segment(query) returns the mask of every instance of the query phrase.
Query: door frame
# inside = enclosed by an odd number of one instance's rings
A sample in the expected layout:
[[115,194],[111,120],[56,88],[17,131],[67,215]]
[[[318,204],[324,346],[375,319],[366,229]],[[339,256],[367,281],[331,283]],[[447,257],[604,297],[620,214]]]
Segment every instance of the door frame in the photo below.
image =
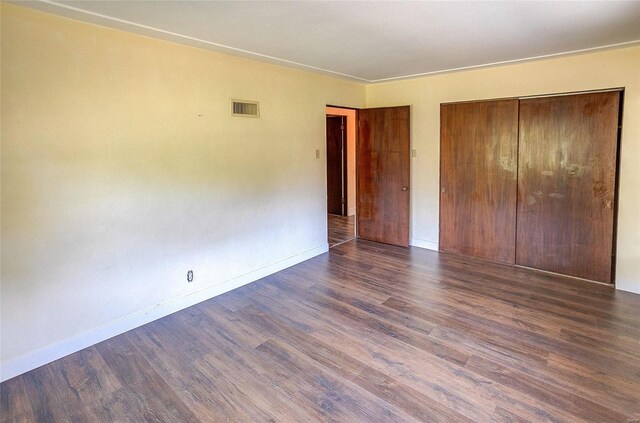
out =
[[[355,149],[354,153],[355,157],[355,167],[354,171],[355,177],[355,182],[354,197],[355,203],[357,206],[359,196],[358,187],[360,175],[358,171],[361,159],[359,154],[360,146],[360,133],[359,129],[360,119],[360,111],[366,109],[380,109],[394,107],[404,107],[402,106],[386,106],[358,108],[354,107],[331,104],[326,104],[325,108],[330,107],[355,111]],[[413,158],[412,151],[412,139],[411,122],[409,125],[409,180],[408,184],[409,188],[408,221],[408,239],[407,248],[412,245],[411,240],[412,215],[411,211],[412,197],[411,189],[412,189],[411,158]],[[356,205],[355,218],[355,238],[361,238],[360,233],[360,229],[358,223],[358,217],[359,211]],[[413,109],[410,105],[409,107],[410,119]],[[346,206],[348,217],[348,202]],[[325,166],[326,168],[326,159]]]
[[[328,115],[326,112],[327,107],[332,107],[338,109],[351,110],[355,111],[354,128],[356,132],[355,147],[353,152],[355,160],[354,169],[353,168],[355,186],[353,192],[353,199],[357,205],[358,203],[358,114],[360,110],[359,108],[346,106],[341,106],[334,104],[325,104],[325,120]],[[349,193],[348,176],[348,162],[349,152],[347,139],[345,139],[344,158],[344,166],[343,171],[346,177],[343,179],[344,187],[344,204],[345,216],[349,217]],[[359,238],[358,233],[358,209],[356,206],[356,211],[354,215],[354,239]],[[348,137],[347,133],[348,127],[346,116],[342,116],[345,117],[345,135]],[[326,147],[326,140],[327,136],[326,131],[327,127],[325,123],[325,149]],[[325,153],[324,167],[327,168],[327,158]],[[325,181],[325,191],[327,188],[326,179]],[[327,212],[327,208],[325,204],[325,213]],[[327,191],[325,197],[329,194]]]
[[[325,117],[329,115],[326,112],[326,108],[335,108],[355,111],[355,143],[354,147],[355,166],[354,170],[355,188],[353,194],[353,198],[357,206],[358,194],[357,186],[358,182],[358,164],[359,158],[358,151],[359,137],[358,130],[359,112],[360,108],[330,104],[325,104]],[[344,208],[345,212],[344,216],[349,217],[348,196],[348,160],[347,147],[348,143],[345,139],[344,158],[345,165],[344,167],[345,177],[343,181],[344,185],[345,198]],[[356,207],[354,218],[355,233],[354,234],[355,238],[359,238],[359,231],[357,223],[358,208]],[[345,117],[345,135],[348,128],[346,116]],[[325,126],[325,149],[326,147],[326,124]],[[327,161],[325,158],[325,169],[327,165]],[[325,190],[327,189],[325,180]],[[325,194],[328,196],[328,190]]]
[[[341,141],[341,212],[341,216],[348,216],[348,157],[347,150],[348,152],[347,143],[347,116],[331,114],[326,114],[326,118],[334,118],[338,117],[341,118],[341,126],[342,124],[341,133],[342,138]],[[328,153],[327,155],[327,170],[328,168]],[[326,144],[327,152],[328,150],[328,144]]]

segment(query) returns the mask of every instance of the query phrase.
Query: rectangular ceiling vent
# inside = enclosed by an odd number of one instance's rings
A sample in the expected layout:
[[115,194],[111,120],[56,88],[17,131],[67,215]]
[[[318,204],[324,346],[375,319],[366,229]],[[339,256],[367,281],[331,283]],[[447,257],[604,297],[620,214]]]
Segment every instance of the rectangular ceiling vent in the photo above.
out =
[[259,102],[252,101],[238,100],[232,100],[232,116],[253,117],[259,117]]

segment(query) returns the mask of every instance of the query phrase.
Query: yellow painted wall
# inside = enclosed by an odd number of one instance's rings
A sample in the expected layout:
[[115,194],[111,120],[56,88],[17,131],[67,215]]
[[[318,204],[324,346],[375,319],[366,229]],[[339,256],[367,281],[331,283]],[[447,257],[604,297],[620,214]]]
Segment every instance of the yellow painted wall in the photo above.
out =
[[367,107],[402,105],[411,105],[411,136],[412,148],[417,150],[417,157],[412,160],[412,202],[411,237],[414,244],[436,245],[438,241],[439,161],[439,104],[446,102],[521,96],[620,87],[625,87],[625,92],[620,171],[617,258],[617,288],[640,293],[640,172],[640,47],[633,47],[505,66],[460,72],[367,86]]
[[[1,277],[2,363],[10,361],[173,300],[286,259],[327,247],[325,140],[325,106],[329,103],[361,108],[366,100],[364,85],[85,24],[9,4],[2,4],[1,100],[2,112],[2,270]],[[260,119],[231,117],[230,99],[259,100],[261,111]],[[195,282],[186,284],[186,271],[194,270]],[[316,160],[316,148],[324,154]]]

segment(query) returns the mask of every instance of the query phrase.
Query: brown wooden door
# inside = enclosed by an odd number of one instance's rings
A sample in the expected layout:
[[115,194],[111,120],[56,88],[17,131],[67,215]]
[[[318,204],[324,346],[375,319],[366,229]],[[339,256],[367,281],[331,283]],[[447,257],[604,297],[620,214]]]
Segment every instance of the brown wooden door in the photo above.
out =
[[520,106],[519,173],[517,223],[517,264],[540,269],[608,283],[612,282],[612,262],[619,102],[620,92],[605,92],[521,100]]
[[338,215],[346,215],[346,173],[345,168],[347,163],[346,161],[345,118],[341,116],[327,116],[326,121],[327,147],[327,196],[328,213]]
[[515,230],[517,177],[518,99],[449,104],[441,104],[440,217],[440,250],[474,256],[499,262],[513,264],[515,260]]
[[357,227],[358,237],[365,239],[401,246],[409,246],[409,222],[410,142],[410,106],[384,108],[364,109],[358,112],[359,123],[357,149]]

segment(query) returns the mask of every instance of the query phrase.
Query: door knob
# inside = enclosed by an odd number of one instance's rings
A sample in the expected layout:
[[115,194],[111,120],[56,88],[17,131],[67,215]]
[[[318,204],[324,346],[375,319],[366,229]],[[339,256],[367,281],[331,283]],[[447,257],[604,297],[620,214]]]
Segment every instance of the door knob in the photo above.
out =
[[408,187],[407,186],[403,186],[402,189],[402,191],[407,191],[408,189]]
[[612,201],[610,200],[608,200],[604,202],[604,208],[607,209],[611,209],[612,207]]

